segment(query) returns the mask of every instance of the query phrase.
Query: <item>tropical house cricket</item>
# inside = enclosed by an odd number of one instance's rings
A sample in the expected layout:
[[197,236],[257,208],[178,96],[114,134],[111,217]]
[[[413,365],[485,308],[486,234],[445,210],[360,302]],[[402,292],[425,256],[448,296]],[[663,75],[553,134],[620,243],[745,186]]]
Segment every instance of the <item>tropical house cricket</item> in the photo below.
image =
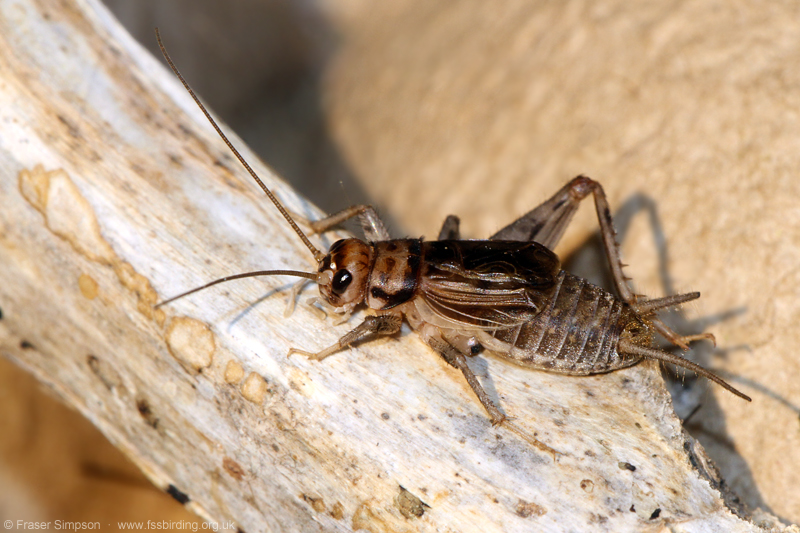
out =
[[[681,336],[655,315],[658,310],[674,307],[699,298],[698,292],[648,299],[634,293],[624,274],[610,210],[601,184],[583,175],[573,179],[546,201],[485,240],[459,240],[459,219],[451,215],[446,219],[436,241],[411,238],[392,239],[372,206],[354,206],[318,221],[307,222],[313,233],[322,233],[351,218],[359,217],[367,240],[348,238],[335,242],[326,255],[315,247],[293,218],[226,137],[172,62],[156,29],[158,42],[165,59],[220,136],[314,256],[318,271],[270,270],[242,273],[221,278],[161,302],[159,306],[220,283],[240,278],[271,275],[295,276],[316,282],[324,305],[347,318],[361,305],[375,312],[332,345],[316,353],[290,349],[317,361],[369,338],[398,333],[404,320],[450,365],[459,370],[487,412],[493,425],[506,427],[541,450],[556,452],[509,421],[486,392],[466,361],[486,349],[523,367],[576,376],[607,373],[653,359],[684,367],[715,382],[744,400],[752,400],[714,373],[678,355],[653,347],[655,332],[684,350],[692,340],[713,339],[711,334]],[[604,249],[618,297],[562,269],[558,257],[552,252],[582,201],[591,194],[594,200]]]

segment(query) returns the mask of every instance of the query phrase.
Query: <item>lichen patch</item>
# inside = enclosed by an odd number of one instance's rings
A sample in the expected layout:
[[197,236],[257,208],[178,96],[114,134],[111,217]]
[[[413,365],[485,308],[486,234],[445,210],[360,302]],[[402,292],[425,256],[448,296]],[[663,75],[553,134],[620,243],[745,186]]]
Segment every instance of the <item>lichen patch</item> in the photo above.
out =
[[78,285],[81,293],[86,299],[92,300],[97,297],[98,293],[98,285],[96,281],[90,275],[86,274],[81,274],[78,279]]
[[164,310],[153,308],[158,301],[158,294],[152,287],[148,279],[144,276],[140,274],[127,262],[117,260],[114,265],[114,271],[124,287],[134,292],[137,298],[137,310],[149,318],[153,319],[160,325],[164,324],[165,318]]
[[19,189],[23,197],[36,209],[44,215],[46,210],[48,199],[50,180],[50,173],[45,171],[41,165],[37,165],[33,170],[23,169],[18,176],[18,183]]
[[241,387],[241,394],[248,400],[257,404],[261,404],[264,402],[267,392],[267,384],[263,377],[256,373],[251,372],[245,379]]
[[515,507],[515,513],[522,518],[527,518],[532,516],[539,517],[547,513],[547,510],[543,507],[533,502],[529,502],[519,499]]
[[[150,284],[149,280],[140,274],[128,263],[119,258],[101,234],[100,227],[93,209],[69,176],[63,169],[48,171],[41,165],[37,165],[32,169],[23,169],[18,176],[18,186],[23,197],[37,210],[43,215],[46,226],[51,232],[69,243],[75,251],[92,261],[113,267],[114,271],[122,285],[137,295],[137,309],[145,316],[156,321],[160,326],[164,324],[165,316],[164,311],[154,308],[159,296]],[[91,299],[97,296],[97,285],[93,278],[82,275],[79,279],[79,288],[84,296]]]
[[55,234],[67,241],[76,251],[90,259],[105,264],[111,264],[115,257],[113,250],[100,233],[100,228],[92,207],[83,196],[65,171],[61,169],[46,171],[43,166],[38,165],[31,170],[23,169],[18,176],[20,192],[32,206],[43,214],[47,227]]
[[226,383],[231,384],[235,384],[239,382],[243,379],[244,375],[244,369],[240,363],[234,359],[230,359],[226,365],[224,373],[224,379]]
[[170,353],[184,365],[196,371],[200,371],[211,364],[216,347],[214,335],[205,323],[189,317],[176,317],[170,323],[166,332],[167,345]]
[[352,526],[353,530],[364,529],[373,532],[377,532],[396,531],[396,529],[392,528],[387,520],[389,518],[386,512],[373,500],[362,502],[352,517]]

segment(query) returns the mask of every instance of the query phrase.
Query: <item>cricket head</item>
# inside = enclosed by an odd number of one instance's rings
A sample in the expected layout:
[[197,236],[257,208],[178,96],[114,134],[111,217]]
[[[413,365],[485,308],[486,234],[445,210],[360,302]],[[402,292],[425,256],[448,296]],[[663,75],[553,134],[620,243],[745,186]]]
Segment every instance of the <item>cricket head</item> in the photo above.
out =
[[327,254],[319,262],[317,281],[322,298],[336,308],[342,308],[347,312],[351,312],[356,306],[364,301],[372,259],[372,248],[360,239],[350,238],[340,240],[334,243]]

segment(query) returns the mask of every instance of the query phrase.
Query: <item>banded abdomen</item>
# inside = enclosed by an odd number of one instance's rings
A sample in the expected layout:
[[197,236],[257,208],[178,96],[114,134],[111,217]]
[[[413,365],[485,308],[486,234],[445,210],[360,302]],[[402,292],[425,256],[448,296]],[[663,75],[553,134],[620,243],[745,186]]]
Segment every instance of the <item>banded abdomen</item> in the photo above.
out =
[[652,339],[649,326],[636,315],[632,309],[609,292],[565,271],[561,271],[557,277],[555,286],[551,289],[549,303],[540,313],[527,322],[510,328],[480,331],[476,336],[482,345],[493,352],[522,365],[548,371],[576,375],[585,375],[608,372],[633,365],[640,361],[642,357],[618,353],[617,346],[621,335],[634,337],[636,343],[649,347]]

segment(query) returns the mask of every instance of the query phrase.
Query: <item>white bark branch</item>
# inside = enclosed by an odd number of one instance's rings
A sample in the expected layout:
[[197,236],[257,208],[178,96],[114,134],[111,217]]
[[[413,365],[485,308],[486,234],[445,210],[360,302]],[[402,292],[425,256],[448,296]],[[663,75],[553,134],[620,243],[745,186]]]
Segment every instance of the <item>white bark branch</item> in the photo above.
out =
[[[0,243],[0,349],[90,419],[160,487],[187,501],[189,508],[211,521],[233,520],[243,531],[388,530],[519,531],[592,527],[598,531],[621,531],[668,525],[675,531],[754,531],[758,528],[731,512],[701,449],[683,433],[655,365],[646,365],[604,376],[576,379],[529,371],[487,357],[471,363],[489,392],[515,421],[564,454],[557,462],[501,429],[494,429],[461,376],[407,332],[396,339],[373,342],[317,363],[285,355],[291,346],[313,350],[329,345],[353,324],[335,327],[302,308],[284,319],[286,278],[238,281],[155,310],[155,302],[225,274],[268,268],[313,268],[305,248],[241,170],[170,73],[131,40],[100,4],[87,0],[70,5],[0,4],[0,108],[2,112]],[[292,211],[319,215],[244,150],[262,177]]]

